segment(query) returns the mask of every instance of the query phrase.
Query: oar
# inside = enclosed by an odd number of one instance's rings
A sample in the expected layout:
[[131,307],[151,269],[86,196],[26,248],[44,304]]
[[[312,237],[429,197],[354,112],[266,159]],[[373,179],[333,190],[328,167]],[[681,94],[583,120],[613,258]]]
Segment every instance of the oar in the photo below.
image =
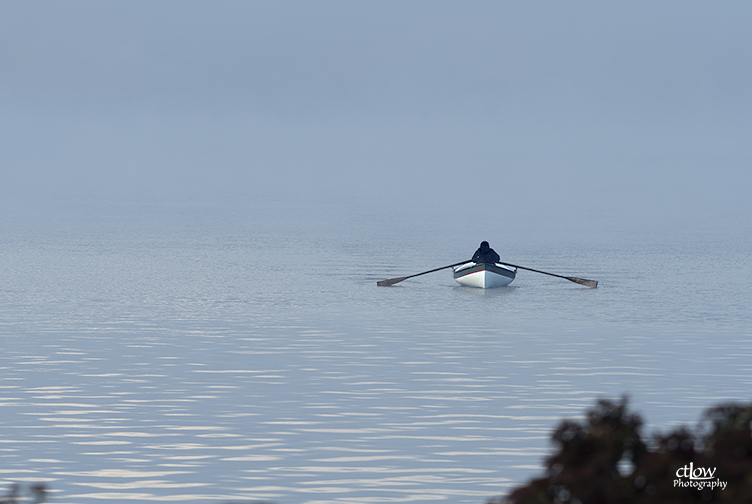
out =
[[377,281],[377,286],[388,286],[393,285],[407,279],[441,270],[460,265],[470,262],[471,261],[467,260],[450,265],[411,275],[407,276]]
[[509,263],[499,262],[501,264],[512,267],[539,273],[565,279],[583,285],[594,288],[596,288],[598,284],[598,281],[584,279],[576,277],[569,277],[546,272],[530,268],[514,265]]

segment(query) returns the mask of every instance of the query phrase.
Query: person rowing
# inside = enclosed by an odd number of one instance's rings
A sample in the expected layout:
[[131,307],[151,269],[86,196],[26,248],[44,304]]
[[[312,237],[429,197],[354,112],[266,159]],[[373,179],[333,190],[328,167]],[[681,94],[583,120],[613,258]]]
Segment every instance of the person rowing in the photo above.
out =
[[500,256],[492,249],[487,241],[483,241],[472,257],[471,261],[477,263],[497,264],[500,260]]

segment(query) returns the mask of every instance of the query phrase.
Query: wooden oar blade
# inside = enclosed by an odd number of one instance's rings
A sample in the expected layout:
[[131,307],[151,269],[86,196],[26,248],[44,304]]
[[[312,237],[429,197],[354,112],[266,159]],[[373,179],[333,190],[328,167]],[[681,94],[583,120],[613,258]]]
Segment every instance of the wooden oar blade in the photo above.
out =
[[388,279],[380,281],[377,281],[377,286],[390,286],[400,282],[404,280],[409,277],[398,277],[396,278]]
[[564,277],[573,282],[593,288],[596,288],[598,284],[598,281],[589,280],[576,277]]

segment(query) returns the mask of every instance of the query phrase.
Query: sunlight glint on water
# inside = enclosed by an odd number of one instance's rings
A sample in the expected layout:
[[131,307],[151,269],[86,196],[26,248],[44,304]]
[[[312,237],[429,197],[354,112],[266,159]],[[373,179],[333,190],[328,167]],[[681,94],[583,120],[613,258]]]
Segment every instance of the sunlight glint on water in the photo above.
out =
[[[108,204],[90,214],[71,202],[66,225],[9,234],[3,239],[2,310],[0,482],[45,481],[57,503],[258,500],[286,503],[405,502],[436,500],[478,504],[541,472],[551,430],[563,417],[579,417],[598,397],[627,395],[653,429],[696,420],[703,409],[724,400],[749,400],[752,378],[748,284],[739,279],[750,274],[742,246],[682,242],[638,250],[617,242],[554,253],[526,244],[498,244],[497,249],[516,263],[601,280],[595,291],[553,278],[520,273],[511,288],[485,291],[457,287],[447,271],[416,278],[389,288],[376,288],[376,280],[449,264],[478,245],[470,239],[422,255],[394,246],[394,228],[361,227],[373,217],[311,209],[310,220],[287,228],[284,215],[243,218],[234,203],[210,202],[202,209],[167,204],[159,221],[149,220],[154,208],[122,203],[116,225]],[[723,289],[684,274],[704,262]],[[432,239],[404,231],[404,244]],[[736,265],[733,276],[717,257]]]

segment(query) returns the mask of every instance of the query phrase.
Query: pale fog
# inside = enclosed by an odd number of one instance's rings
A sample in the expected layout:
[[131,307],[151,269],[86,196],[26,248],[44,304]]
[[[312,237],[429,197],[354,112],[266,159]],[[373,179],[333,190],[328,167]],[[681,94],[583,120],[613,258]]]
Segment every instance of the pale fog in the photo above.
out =
[[616,226],[653,227],[661,223],[706,226],[749,224],[751,83],[749,22],[752,10],[745,2],[717,4],[676,2],[627,2],[606,7],[596,2],[551,3],[455,2],[224,2],[217,4],[194,2],[6,2],[1,12],[2,193],[7,197],[60,194],[231,192],[333,200],[350,197],[362,204],[402,204],[406,213],[427,207],[445,209],[468,217],[491,216],[527,227],[544,218],[560,229],[583,226],[583,216],[604,215]]
[[[3,354],[0,483],[46,481],[57,502],[192,500],[264,499],[280,503],[402,501],[432,498],[479,504],[538,474],[550,431],[563,416],[581,416],[597,397],[627,394],[652,428],[694,421],[719,400],[750,401],[750,271],[752,160],[752,4],[743,1],[587,2],[301,1],[297,2],[93,1],[25,1],[0,4],[0,236]],[[601,281],[598,288],[585,290],[561,280],[521,273],[510,288],[482,294],[455,286],[447,270],[379,289],[376,280],[421,272],[468,258],[482,240],[488,240],[507,262]],[[330,476],[316,445],[355,454],[359,475]],[[456,411],[468,431],[431,430],[430,412],[453,409],[455,399],[471,406]],[[191,461],[158,485],[141,481],[183,456]],[[412,494],[381,474],[417,471],[437,479],[410,479]],[[329,408],[330,435],[294,426],[319,423],[318,408]],[[170,410],[140,409],[168,394],[186,405]],[[197,425],[229,438],[228,444],[188,432]],[[222,459],[215,450],[251,447],[260,451]],[[247,413],[263,415],[251,434],[239,419]],[[375,431],[407,439],[404,445],[368,436]],[[103,410],[76,411],[99,396]],[[121,436],[122,453],[101,436]],[[72,406],[61,412],[51,396],[57,394]],[[253,369],[272,369],[274,377],[251,375]],[[432,404],[410,410],[414,396]],[[129,394],[133,402],[122,408],[118,394]],[[420,440],[436,435],[441,449]],[[381,468],[372,453],[389,454]],[[180,445],[179,454],[153,448]]]

